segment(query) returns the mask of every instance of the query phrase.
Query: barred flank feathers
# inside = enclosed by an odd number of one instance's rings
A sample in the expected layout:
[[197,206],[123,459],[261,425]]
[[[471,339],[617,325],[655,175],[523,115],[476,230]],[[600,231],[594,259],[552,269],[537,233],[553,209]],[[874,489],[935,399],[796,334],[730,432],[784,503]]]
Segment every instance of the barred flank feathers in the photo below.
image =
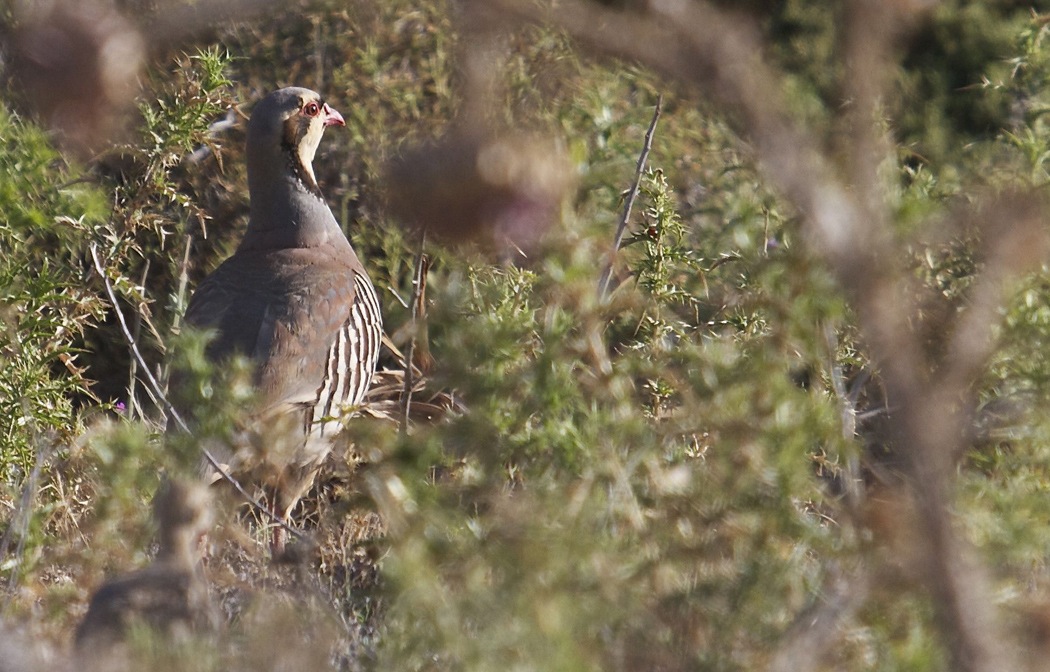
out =
[[348,319],[337,335],[329,351],[324,378],[319,389],[312,420],[318,434],[324,435],[326,424],[324,420],[340,414],[344,409],[358,405],[363,399],[369,387],[378,359],[382,336],[382,318],[378,297],[368,277],[358,274],[355,279],[356,296]]

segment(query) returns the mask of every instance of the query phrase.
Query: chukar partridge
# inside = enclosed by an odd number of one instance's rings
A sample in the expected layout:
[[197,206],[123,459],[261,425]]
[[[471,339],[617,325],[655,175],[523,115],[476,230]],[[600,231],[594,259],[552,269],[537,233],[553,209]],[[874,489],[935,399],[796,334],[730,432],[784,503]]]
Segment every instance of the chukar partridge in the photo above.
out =
[[[239,352],[253,363],[258,396],[253,449],[221,457],[235,475],[266,489],[276,514],[288,521],[295,505],[312,484],[319,467],[332,448],[331,439],[339,427],[339,416],[362,401],[375,369],[382,337],[382,319],[378,297],[365,269],[325,201],[315,179],[312,162],[325,128],[344,125],[343,117],[312,90],[294,87],[272,92],[255,106],[248,124],[246,148],[250,204],[248,230],[236,251],[202,282],[190,300],[186,323],[217,332],[206,353],[216,363]],[[275,550],[283,549],[283,531],[278,528],[273,536]]]

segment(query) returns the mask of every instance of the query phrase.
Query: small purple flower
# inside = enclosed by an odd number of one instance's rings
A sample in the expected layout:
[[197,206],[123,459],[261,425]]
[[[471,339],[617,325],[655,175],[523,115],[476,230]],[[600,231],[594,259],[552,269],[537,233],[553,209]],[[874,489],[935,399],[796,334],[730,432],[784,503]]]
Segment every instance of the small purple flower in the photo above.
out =
[[123,414],[126,410],[126,404],[122,401],[117,401],[115,405],[114,404],[114,409],[119,413]]

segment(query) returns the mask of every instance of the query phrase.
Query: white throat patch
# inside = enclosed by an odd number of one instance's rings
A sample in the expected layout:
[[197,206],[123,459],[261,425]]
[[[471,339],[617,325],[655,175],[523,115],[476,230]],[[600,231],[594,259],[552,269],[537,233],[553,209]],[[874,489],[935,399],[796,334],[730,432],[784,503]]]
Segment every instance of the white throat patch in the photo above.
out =
[[317,119],[311,119],[305,126],[305,132],[298,140],[295,150],[303,171],[308,175],[311,182],[316,183],[316,178],[312,166],[312,162],[321,139],[324,129],[324,125]]

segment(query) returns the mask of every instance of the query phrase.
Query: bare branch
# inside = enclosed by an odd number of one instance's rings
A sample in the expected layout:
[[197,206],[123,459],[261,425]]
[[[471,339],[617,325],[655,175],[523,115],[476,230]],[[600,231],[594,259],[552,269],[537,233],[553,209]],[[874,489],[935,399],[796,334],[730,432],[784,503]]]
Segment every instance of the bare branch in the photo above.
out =
[[639,191],[640,185],[651,148],[656,126],[661,115],[663,99],[662,93],[658,98],[651,121],[644,138],[643,147],[638,159],[633,183],[626,197],[622,214],[616,232],[613,244],[607,256],[604,269],[600,278],[598,288],[599,297],[603,298],[609,295],[613,264],[615,257],[621,246],[631,213]]

